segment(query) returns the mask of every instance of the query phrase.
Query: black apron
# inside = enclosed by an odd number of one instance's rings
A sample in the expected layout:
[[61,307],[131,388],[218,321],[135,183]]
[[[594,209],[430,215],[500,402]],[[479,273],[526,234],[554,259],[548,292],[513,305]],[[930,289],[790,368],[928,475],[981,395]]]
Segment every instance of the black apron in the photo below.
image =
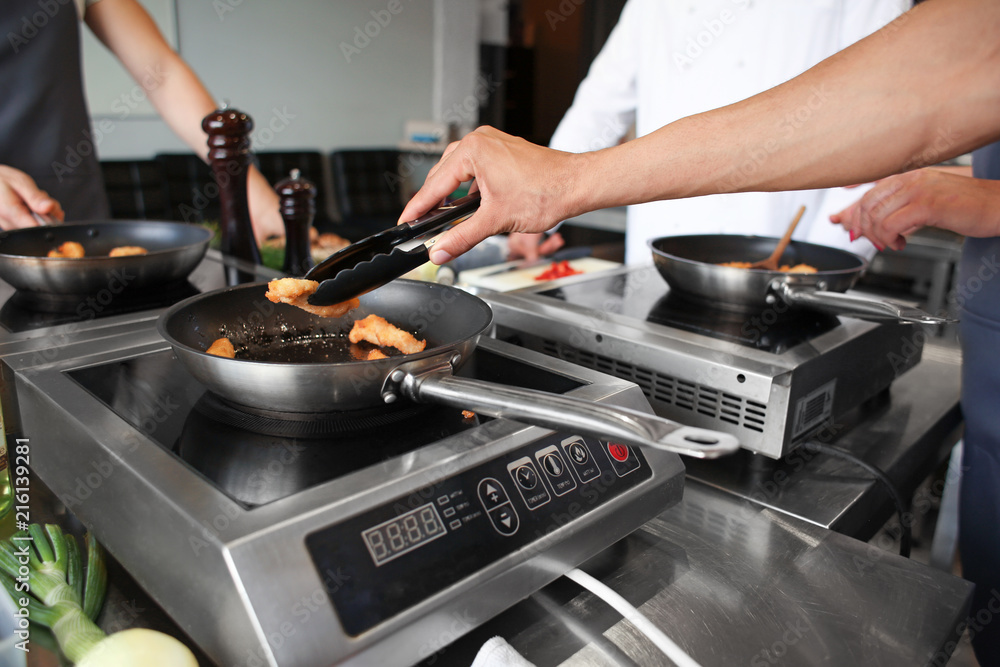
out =
[[73,0],[2,0],[0,12],[0,157],[0,163],[24,171],[61,204],[69,221],[110,217],[95,142],[92,137],[82,84],[78,13]]

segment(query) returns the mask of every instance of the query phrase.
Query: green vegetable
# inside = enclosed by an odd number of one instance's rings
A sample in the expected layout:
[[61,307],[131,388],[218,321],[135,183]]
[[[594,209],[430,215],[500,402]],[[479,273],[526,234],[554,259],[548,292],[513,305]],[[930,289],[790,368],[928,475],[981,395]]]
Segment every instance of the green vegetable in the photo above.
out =
[[[133,629],[107,636],[95,623],[104,601],[107,584],[107,576],[102,549],[90,534],[87,538],[87,568],[84,576],[78,544],[72,535],[65,535],[58,526],[32,524],[27,531],[20,531],[7,540],[0,542],[0,582],[15,601],[26,600],[30,621],[51,630],[65,656],[80,667],[113,667],[142,665],[148,667],[197,667],[197,662],[190,650],[175,638],[147,629]],[[22,585],[26,568],[28,591]]]

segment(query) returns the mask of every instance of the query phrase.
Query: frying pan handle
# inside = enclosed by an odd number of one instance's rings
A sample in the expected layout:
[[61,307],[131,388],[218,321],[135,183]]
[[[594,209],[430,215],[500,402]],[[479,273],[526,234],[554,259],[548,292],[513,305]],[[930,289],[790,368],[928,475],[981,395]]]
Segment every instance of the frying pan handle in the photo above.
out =
[[790,305],[807,307],[838,315],[843,315],[866,320],[938,325],[958,321],[950,318],[934,316],[920,309],[889,301],[835,292],[822,291],[813,287],[793,286],[780,280],[771,286],[777,296]]
[[586,401],[566,396],[453,376],[450,371],[439,368],[426,373],[406,373],[399,385],[400,390],[413,401],[442,404],[496,418],[505,418],[560,431],[617,441],[629,445],[663,450],[697,458],[715,458],[735,451],[740,447],[737,438],[729,434],[686,426],[656,416],[622,407]]

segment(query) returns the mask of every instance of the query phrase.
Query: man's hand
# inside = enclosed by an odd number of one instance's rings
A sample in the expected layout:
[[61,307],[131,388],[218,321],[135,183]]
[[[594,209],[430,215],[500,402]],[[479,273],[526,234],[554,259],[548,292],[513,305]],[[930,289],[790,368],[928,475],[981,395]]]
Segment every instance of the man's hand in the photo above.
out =
[[59,203],[38,187],[31,177],[21,171],[8,166],[0,165],[0,229],[11,229],[35,226],[40,224],[33,214],[60,221],[64,220],[64,213]]
[[561,248],[566,243],[559,233],[554,233],[548,236],[542,233],[523,233],[513,232],[508,237],[508,260],[523,259],[527,261],[533,261],[545,256],[550,255]]
[[968,177],[931,168],[926,168],[892,176],[881,180],[857,202],[839,213],[831,216],[831,222],[842,224],[852,234],[852,238],[866,236],[880,249],[888,247],[898,251],[906,245],[906,236],[925,226],[937,227],[972,237],[1000,236],[1000,182]]
[[462,183],[475,179],[475,185],[482,193],[482,204],[472,217],[451,229],[435,245],[430,257],[435,264],[442,264],[462,254],[486,238],[502,232],[541,232],[574,215],[582,198],[573,191],[575,184],[568,166],[586,156],[556,151],[538,146],[490,127],[481,127],[447,148],[441,160],[430,172],[423,186],[409,202],[400,216],[400,221],[413,220],[433,208]]

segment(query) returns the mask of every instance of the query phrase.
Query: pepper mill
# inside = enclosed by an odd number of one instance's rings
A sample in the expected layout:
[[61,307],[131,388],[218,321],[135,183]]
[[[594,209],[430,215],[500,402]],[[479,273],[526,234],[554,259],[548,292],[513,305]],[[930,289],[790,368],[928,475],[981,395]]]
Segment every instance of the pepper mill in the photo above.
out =
[[[221,253],[257,265],[261,264],[261,256],[254,237],[248,204],[247,191],[248,172],[250,165],[250,142],[249,135],[253,128],[253,120],[246,114],[235,109],[223,108],[212,112],[202,120],[202,128],[208,135],[208,159],[219,187],[220,207]],[[255,275],[250,271],[225,264],[227,286],[255,280]]]
[[291,276],[302,275],[314,265],[310,249],[309,233],[314,217],[316,208],[315,201],[317,193],[316,186],[310,181],[302,177],[299,169],[292,169],[288,178],[284,179],[275,186],[280,201],[279,208],[285,226],[285,253],[282,271]]

